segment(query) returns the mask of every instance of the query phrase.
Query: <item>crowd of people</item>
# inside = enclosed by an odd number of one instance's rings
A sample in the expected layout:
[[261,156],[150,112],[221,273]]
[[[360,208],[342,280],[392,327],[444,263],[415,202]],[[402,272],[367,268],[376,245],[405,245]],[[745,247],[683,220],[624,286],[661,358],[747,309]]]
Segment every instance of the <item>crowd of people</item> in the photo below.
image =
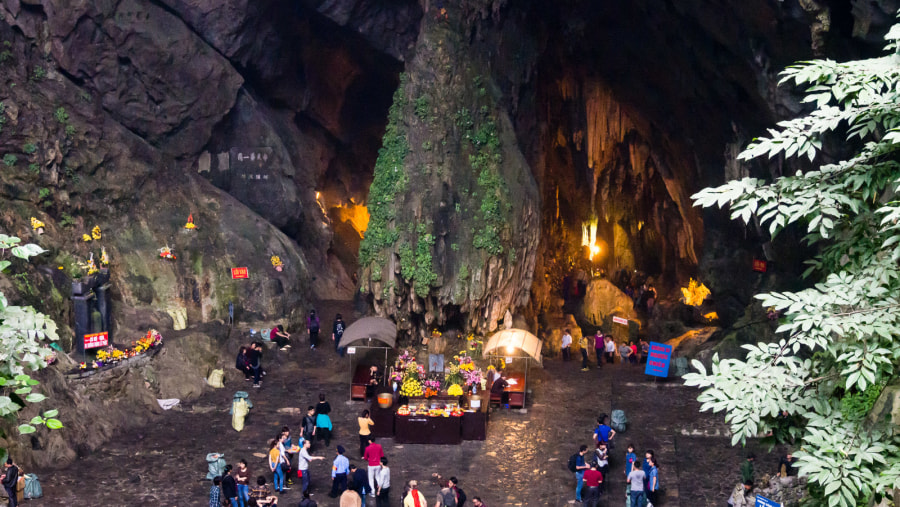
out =
[[[650,349],[649,342],[643,338],[637,341],[623,342],[617,347],[614,337],[603,333],[598,329],[594,336],[583,335],[578,344],[581,355],[581,371],[589,371],[589,350],[594,348],[597,368],[600,368],[604,363],[611,364],[617,361],[633,365],[646,364]],[[573,341],[571,330],[567,328],[561,337],[561,348],[563,361],[569,362],[572,356],[571,352]]]
[[609,493],[604,480],[609,477],[612,467],[622,469],[626,481],[626,495],[629,507],[652,507],[657,504],[660,487],[659,476],[659,466],[653,450],[645,450],[643,461],[638,461],[633,444],[628,444],[621,463],[613,457],[614,441],[617,432],[608,424],[608,416],[603,414],[597,418],[598,425],[593,432],[594,449],[592,453],[587,445],[581,445],[578,451],[569,458],[568,469],[574,473],[576,482],[574,502],[583,503],[593,507],[597,507],[602,496]]

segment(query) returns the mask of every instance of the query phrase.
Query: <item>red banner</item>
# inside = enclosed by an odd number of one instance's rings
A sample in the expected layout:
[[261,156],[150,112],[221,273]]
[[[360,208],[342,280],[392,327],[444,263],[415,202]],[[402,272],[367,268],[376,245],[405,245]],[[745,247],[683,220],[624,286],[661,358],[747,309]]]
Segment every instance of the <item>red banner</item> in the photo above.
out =
[[99,332],[101,333],[85,334],[84,337],[84,350],[90,349],[104,347],[108,345],[108,332]]
[[752,267],[753,271],[758,272],[765,273],[767,270],[767,262],[763,260],[755,259],[754,258]]
[[248,267],[240,267],[238,268],[232,268],[231,271],[233,279],[249,279]]
[[628,319],[615,316],[612,319],[614,323],[620,324],[623,325],[628,325],[629,323]]

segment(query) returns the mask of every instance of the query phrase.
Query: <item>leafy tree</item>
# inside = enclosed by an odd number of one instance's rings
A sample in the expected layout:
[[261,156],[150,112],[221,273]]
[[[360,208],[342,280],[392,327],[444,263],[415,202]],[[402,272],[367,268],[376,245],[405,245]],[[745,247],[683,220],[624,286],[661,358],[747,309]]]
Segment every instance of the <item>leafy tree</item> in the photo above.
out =
[[[32,390],[39,382],[30,378],[26,371],[35,371],[45,367],[53,351],[41,345],[40,340],[57,340],[56,325],[50,318],[31,307],[10,306],[5,295],[0,291],[0,417],[12,416],[22,408],[25,403],[40,403],[47,397]],[[3,258],[8,254],[25,260],[46,251],[36,244],[21,244],[21,238],[0,234],[0,273],[4,272],[13,262]],[[36,416],[28,422],[18,426],[19,433],[33,433],[38,425],[45,425],[52,429],[62,428],[62,423],[56,418],[58,410],[48,410],[40,416]]]
[[778,438],[800,444],[799,474],[808,476],[813,504],[854,507],[886,494],[889,488],[900,488],[900,440],[892,423],[873,417],[873,404],[885,387],[897,382],[900,363],[900,267],[900,204],[896,200],[900,178],[900,25],[894,25],[886,36],[888,56],[843,63],[826,60],[803,62],[785,69],[781,83],[793,82],[816,107],[808,115],[780,123],[767,136],[755,139],[738,157],[744,161],[766,156],[804,157],[812,161],[834,155],[823,149],[823,141],[844,138],[840,149],[854,154],[834,163],[821,162],[816,169],[767,182],[749,177],[694,194],[695,205],[730,207],[732,216],[748,223],[755,217],[773,236],[791,224],[806,229],[805,241],[818,247],[805,275],[817,283],[798,292],[775,292],[757,295],[762,305],[784,313],[777,331],[785,336],[776,343],[747,344],[745,360],[714,358],[709,373],[699,361],[692,362],[697,371],[686,376],[687,385],[701,387],[702,411],[724,412],[733,433],[732,444],[745,443],[747,438],[771,433]]

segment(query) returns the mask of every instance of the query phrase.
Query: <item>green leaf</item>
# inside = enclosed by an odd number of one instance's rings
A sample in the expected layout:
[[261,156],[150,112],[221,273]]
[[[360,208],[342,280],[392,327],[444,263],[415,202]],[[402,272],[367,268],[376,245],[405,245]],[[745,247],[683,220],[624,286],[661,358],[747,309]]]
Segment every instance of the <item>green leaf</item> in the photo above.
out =
[[27,396],[26,397],[26,401],[30,402],[31,403],[38,403],[44,401],[46,398],[46,396],[40,393],[32,393]]
[[18,426],[18,430],[20,434],[28,434],[33,433],[37,430],[36,429],[35,427],[29,424],[22,424]]
[[55,417],[58,415],[59,411],[57,409],[53,409],[43,412],[43,414],[42,414],[44,418],[50,418]]
[[46,422],[46,426],[51,429],[59,429],[63,427],[63,426],[62,422],[57,419],[48,419]]

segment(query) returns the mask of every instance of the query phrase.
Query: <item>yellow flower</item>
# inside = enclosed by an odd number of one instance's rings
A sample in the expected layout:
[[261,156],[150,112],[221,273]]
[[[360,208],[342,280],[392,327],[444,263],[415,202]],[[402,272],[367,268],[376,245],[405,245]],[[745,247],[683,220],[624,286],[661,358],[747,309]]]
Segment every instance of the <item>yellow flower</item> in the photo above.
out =
[[447,394],[451,396],[459,396],[463,395],[463,391],[460,385],[456,384],[452,384],[448,389]]
[[82,240],[85,242],[89,242],[92,241],[92,237],[91,236],[87,234],[83,234],[82,236]]
[[283,264],[279,256],[272,255],[270,259],[271,263],[274,267],[282,266]]
[[108,265],[109,263],[109,258],[104,246],[101,249],[101,256],[100,261],[102,265]]
[[31,217],[31,223],[33,230],[37,230],[37,229],[45,227],[45,224],[41,221],[35,218],[36,217]]
[[91,235],[94,240],[100,240],[101,238],[101,230],[99,226],[95,226],[91,231]]

